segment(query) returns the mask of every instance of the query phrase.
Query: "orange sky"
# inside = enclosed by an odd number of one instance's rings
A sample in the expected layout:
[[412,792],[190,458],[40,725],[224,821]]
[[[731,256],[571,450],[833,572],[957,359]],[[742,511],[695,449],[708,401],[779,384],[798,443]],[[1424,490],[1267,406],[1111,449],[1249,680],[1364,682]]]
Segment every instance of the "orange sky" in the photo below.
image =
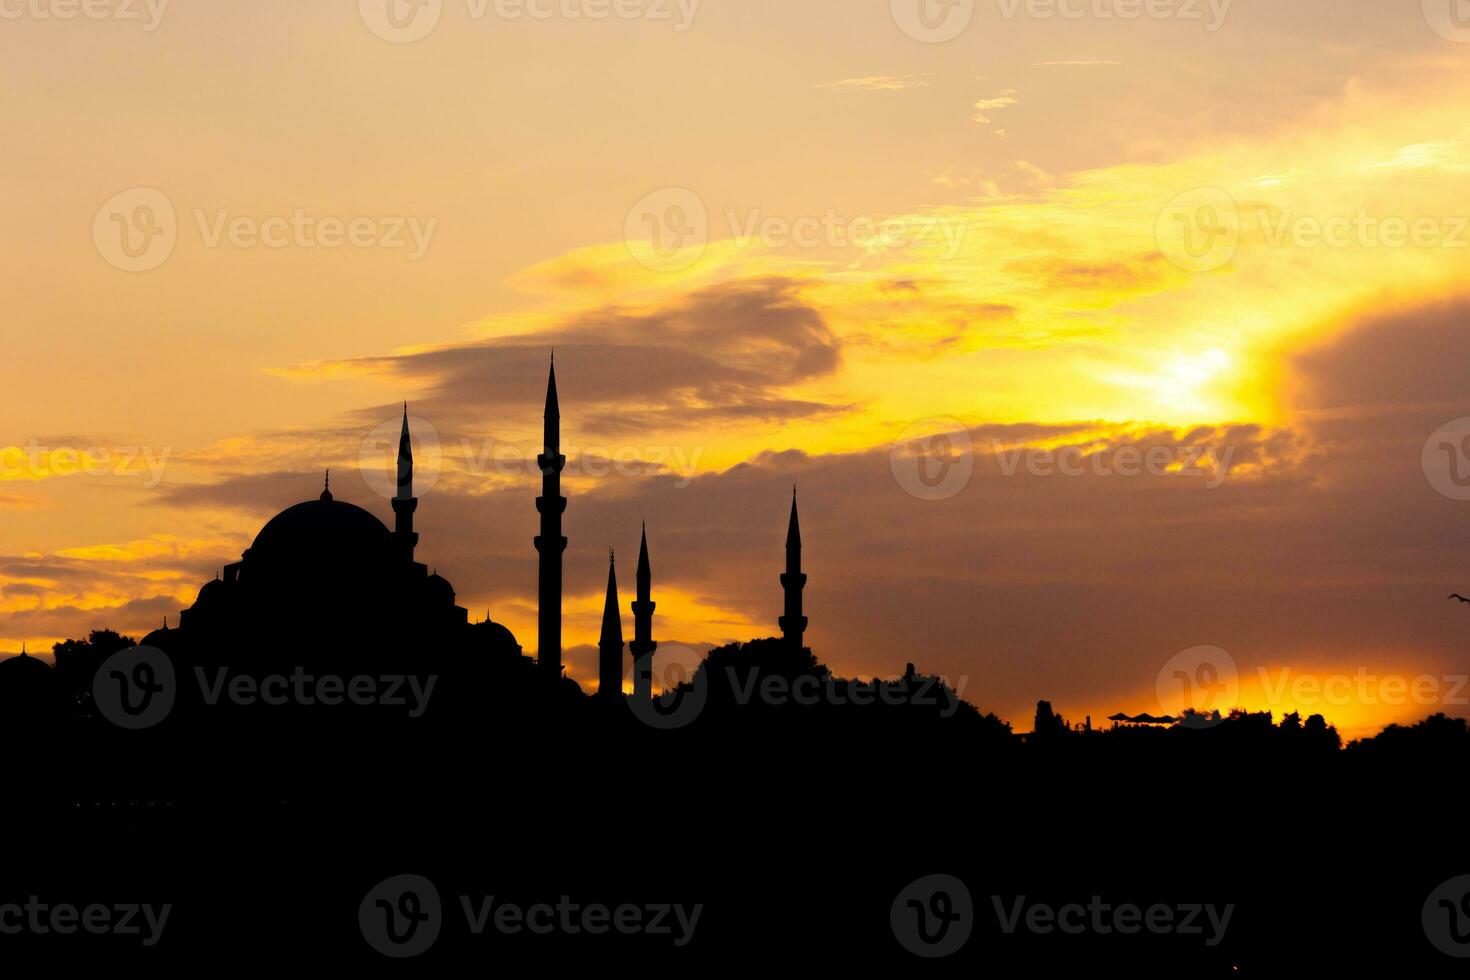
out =
[[[1350,734],[1460,706],[1461,616],[1442,596],[1468,584],[1459,556],[1470,505],[1436,489],[1430,434],[1470,412],[1463,279],[1470,248],[1466,100],[1470,47],[1433,3],[1198,3],[1204,18],[1111,16],[1107,0],[1073,5],[1077,18],[982,2],[950,41],[929,43],[899,0],[647,0],[600,19],[579,3],[534,6],[545,18],[447,0],[412,42],[363,4],[136,4],[142,15],[62,19],[43,0],[4,7],[0,38],[8,178],[0,187],[0,260],[9,387],[0,450],[0,650],[38,649],[102,624],[140,633],[178,610],[282,506],[312,496],[325,466],[343,495],[383,515],[380,426],[409,398],[440,475],[422,503],[423,557],[456,583],[462,600],[534,642],[533,452],[546,348],[556,345],[571,456],[568,642],[589,643],[599,621],[605,547],[633,549],[639,520],[649,519],[663,641],[694,646],[774,632],[787,487],[802,483],[813,649],[840,672],[894,675],[908,662],[960,679],[970,700],[1025,727],[1037,697],[1072,717],[1159,710],[1158,675],[1177,653],[1208,644],[1230,652],[1246,707],[1324,712]],[[970,441],[963,486],[914,491],[904,454],[914,438],[952,430]],[[1294,676],[1375,678],[1339,698],[1279,686],[1282,668]],[[1170,453],[1162,471],[1119,474],[1120,446]],[[1382,678],[1428,678],[1437,693],[1394,704]]]

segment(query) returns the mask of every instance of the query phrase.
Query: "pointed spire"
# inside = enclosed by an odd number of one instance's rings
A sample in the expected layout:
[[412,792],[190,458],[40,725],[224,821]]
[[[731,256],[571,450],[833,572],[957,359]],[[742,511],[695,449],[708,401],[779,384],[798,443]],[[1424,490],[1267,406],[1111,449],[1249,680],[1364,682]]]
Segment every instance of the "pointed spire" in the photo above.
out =
[[549,373],[544,426],[544,448],[537,458],[542,477],[542,494],[535,499],[540,518],[540,532],[534,541],[539,557],[537,661],[548,675],[559,680],[563,676],[561,623],[563,572],[562,563],[568,540],[562,532],[562,518],[567,506],[567,498],[562,495],[560,479],[567,460],[560,450],[560,416],[553,354]]
[[396,495],[397,499],[408,499],[413,497],[413,455],[407,403],[405,402],[397,461],[397,472]]
[[599,645],[615,644],[620,654],[623,644],[623,638],[618,600],[614,554],[610,548],[609,572],[603,620]]
[[559,432],[559,399],[557,390],[554,359],[553,351],[548,384],[544,417],[545,427],[545,437],[544,444],[550,451],[560,446]]
[[324,483],[324,490],[320,498],[321,502],[329,502],[334,499],[330,491],[330,470],[325,470]]
[[802,550],[796,492],[793,486],[793,497],[786,546],[786,570],[779,578],[785,594],[784,613],[778,621],[786,642],[791,649],[798,653],[803,650],[803,636],[809,621],[802,611],[802,594],[807,581],[807,575],[801,571],[801,554]]
[[788,530],[787,547],[800,547],[801,543],[797,502],[796,487],[793,486],[793,499]]
[[656,606],[651,597],[651,572],[645,522],[641,538],[636,587],[636,599],[631,605],[634,618],[634,638],[629,647],[633,662],[633,698],[646,701],[652,698],[652,662],[658,644],[652,638],[652,619]]
[[643,526],[640,548],[640,553],[637,570],[637,576],[639,583],[651,578],[651,569],[649,560],[646,530],[646,521]]
[[28,658],[28,655],[25,641],[23,641],[22,646],[22,652],[20,656],[23,658]]

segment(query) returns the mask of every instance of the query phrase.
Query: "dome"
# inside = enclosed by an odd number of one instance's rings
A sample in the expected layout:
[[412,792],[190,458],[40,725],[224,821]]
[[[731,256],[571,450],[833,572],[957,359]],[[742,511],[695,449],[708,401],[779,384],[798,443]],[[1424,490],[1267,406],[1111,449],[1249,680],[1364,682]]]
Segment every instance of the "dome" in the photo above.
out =
[[54,718],[61,709],[61,687],[50,665],[24,653],[0,662],[0,725],[7,726],[32,724]]
[[488,619],[471,627],[477,643],[484,651],[521,654],[522,648],[508,628]]
[[196,599],[196,605],[216,600],[227,591],[227,585],[217,578],[206,583],[200,590]]
[[292,563],[301,560],[315,564],[325,559],[333,562],[350,563],[366,559],[375,562],[391,554],[392,536],[385,524],[369,512],[352,504],[335,500],[327,493],[321,499],[302,503],[289,508],[268,522],[259,533],[247,554],[253,562]]
[[23,652],[21,655],[0,661],[0,684],[49,683],[52,676],[52,668],[46,663]]
[[451,584],[444,578],[436,573],[429,576],[426,581],[425,592],[430,601],[449,606],[454,606],[456,594]]

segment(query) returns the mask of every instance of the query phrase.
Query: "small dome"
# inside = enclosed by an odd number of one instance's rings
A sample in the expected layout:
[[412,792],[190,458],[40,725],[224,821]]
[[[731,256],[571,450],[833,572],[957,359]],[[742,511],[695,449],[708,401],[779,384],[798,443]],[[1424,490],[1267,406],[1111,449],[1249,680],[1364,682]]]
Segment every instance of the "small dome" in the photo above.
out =
[[425,593],[431,602],[452,606],[455,602],[456,594],[451,584],[444,578],[435,573],[426,578]]
[[474,640],[474,646],[477,650],[493,653],[521,655],[522,648],[511,631],[505,626],[487,619],[470,627]]
[[217,599],[228,590],[224,582],[217,578],[206,583],[200,590],[196,600],[196,605]]

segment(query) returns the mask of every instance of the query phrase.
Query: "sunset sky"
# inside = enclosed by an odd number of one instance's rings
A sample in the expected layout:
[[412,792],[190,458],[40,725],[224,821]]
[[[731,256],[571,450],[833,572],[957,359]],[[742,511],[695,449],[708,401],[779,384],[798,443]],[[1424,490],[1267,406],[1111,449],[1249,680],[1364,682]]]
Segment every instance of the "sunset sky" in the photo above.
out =
[[[892,677],[912,661],[1026,731],[1038,697],[1072,719],[1161,710],[1157,685],[1176,655],[1206,646],[1229,652],[1244,708],[1323,713],[1350,737],[1441,710],[1470,715],[1470,609],[1444,597],[1470,588],[1470,501],[1452,450],[1469,448],[1470,315],[1470,8],[1456,0],[989,0],[916,10],[919,0],[398,0],[257,0],[89,0],[90,17],[65,0],[0,0],[0,77],[6,177],[0,184],[0,268],[7,410],[0,417],[0,652],[37,651],[104,625],[140,636],[183,609],[274,512],[318,494],[328,466],[334,493],[388,519],[387,454],[406,398],[420,442],[422,559],[452,581],[475,619],[487,610],[535,653],[536,446],[549,350],[555,347],[568,456],[567,638],[569,671],[592,688],[608,546],[634,561],[640,521],[648,521],[661,652],[775,634],[790,486],[800,486],[811,648],[839,674]],[[1350,696],[1321,696],[1290,681],[1346,677]],[[1431,695],[1398,697],[1383,678],[1435,684]]]

